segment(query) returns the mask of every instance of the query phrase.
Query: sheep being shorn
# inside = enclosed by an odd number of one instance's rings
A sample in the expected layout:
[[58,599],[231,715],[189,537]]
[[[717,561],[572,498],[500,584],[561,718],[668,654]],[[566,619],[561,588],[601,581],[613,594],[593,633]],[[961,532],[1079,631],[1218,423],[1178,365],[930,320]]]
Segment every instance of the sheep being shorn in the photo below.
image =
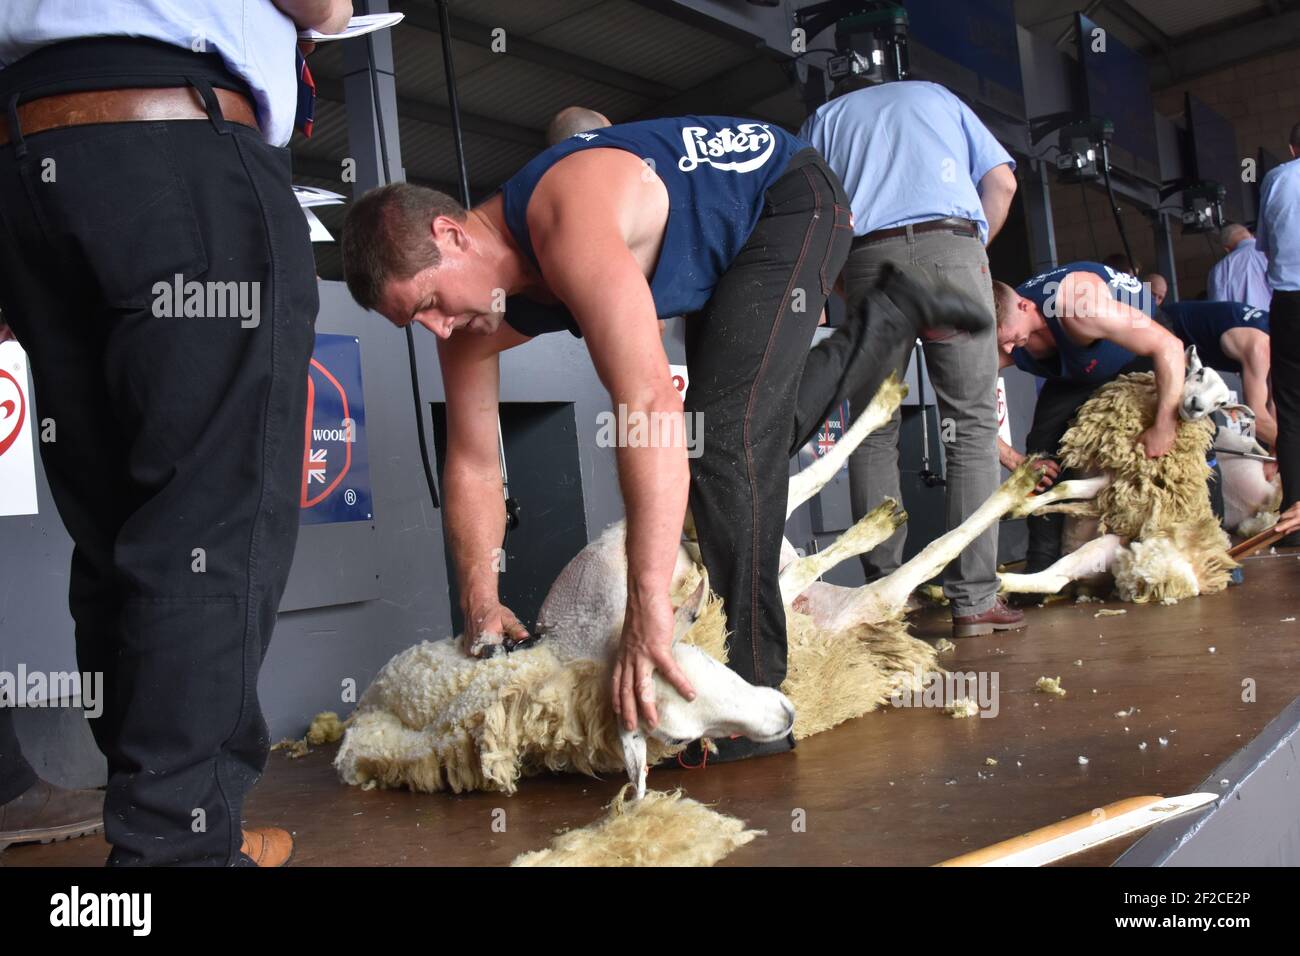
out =
[[[492,789],[513,793],[522,776],[549,769],[594,774],[623,770],[643,789],[645,767],[680,749],[690,739],[713,732],[778,737],[789,731],[789,707],[793,703],[795,738],[802,738],[874,709],[920,672],[934,669],[936,657],[930,645],[909,636],[902,621],[902,602],[872,601],[860,614],[838,613],[833,628],[818,627],[815,617],[787,606],[789,664],[784,697],[775,690],[750,687],[725,666],[725,622],[720,600],[706,593],[697,549],[683,542],[674,576],[674,605],[680,608],[674,653],[697,689],[696,701],[688,703],[656,675],[660,724],[654,733],[629,738],[618,731],[608,696],[610,656],[621,633],[627,571],[623,524],[618,522],[580,552],[555,581],[539,613],[538,630],[545,637],[537,646],[484,660],[467,659],[452,639],[423,643],[398,654],[380,672],[359,703],[335,762],[346,783],[409,787],[423,791]],[[871,429],[887,419],[901,401],[906,387],[891,377],[810,479],[802,474],[792,479],[791,498],[809,498]],[[865,551],[890,535],[906,517],[890,501],[848,531],[835,555],[840,559]],[[783,553],[787,571],[794,553],[787,543]]]
[[[1208,414],[1226,402],[1226,389],[1219,390],[1212,374],[1189,375],[1173,449],[1161,458],[1148,459],[1136,440],[1153,420],[1157,398],[1153,373],[1132,373],[1104,385],[1081,408],[1060,446],[1063,465],[1098,477],[1066,483],[1022,504],[1011,516],[1042,510],[1065,510],[1078,516],[1095,518],[1102,536],[1064,557],[1047,570],[1033,575],[1001,574],[1003,590],[1049,594],[1082,577],[1111,575],[1120,598],[1140,603],[1168,602],[1224,589],[1236,564],[1228,555],[1229,541],[1211,508],[1207,488],[1210,470],[1205,458],[1216,431]],[[1188,351],[1194,371],[1201,371],[1193,351]],[[1057,503],[1071,499],[1083,499],[1063,507]]]
[[1270,528],[1277,522],[1282,499],[1281,475],[1274,475],[1272,479],[1265,478],[1263,459],[1268,456],[1266,450],[1259,445],[1255,436],[1255,415],[1248,406],[1239,405],[1223,410],[1237,428],[1221,427],[1214,440],[1222,478],[1224,507],[1224,525],[1231,532],[1247,539]]

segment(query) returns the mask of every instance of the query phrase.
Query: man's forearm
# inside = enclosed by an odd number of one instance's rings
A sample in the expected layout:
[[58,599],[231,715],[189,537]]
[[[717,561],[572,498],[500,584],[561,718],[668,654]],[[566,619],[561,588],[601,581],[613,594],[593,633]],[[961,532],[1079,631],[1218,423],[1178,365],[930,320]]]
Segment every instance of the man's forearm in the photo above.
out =
[[1005,225],[1014,191],[993,190],[990,195],[982,196],[981,203],[988,225],[988,243],[992,242]]
[[276,7],[292,20],[299,29],[315,29],[322,33],[332,34],[341,32],[351,18],[353,10],[352,0],[272,0]]
[[[668,595],[678,552],[689,491],[690,478],[687,455],[681,439],[687,437],[700,441],[701,435],[687,436],[681,427],[682,417],[670,409],[660,409],[655,417],[650,408],[640,412],[648,417],[642,421],[669,422],[676,440],[666,441],[657,427],[642,432],[649,441],[637,441],[634,429],[629,427],[629,442],[621,443],[617,453],[621,486],[627,517],[628,599],[631,606],[645,606]],[[637,411],[630,408],[627,413],[629,423],[635,423]]]
[[502,488],[499,474],[492,478],[454,467],[450,461],[444,473],[444,519],[456,572],[462,607],[481,601],[494,601],[498,599],[497,577],[502,567],[499,549],[505,532],[505,513]]
[[1266,446],[1271,448],[1276,443],[1277,426],[1269,407],[1269,394],[1267,378],[1247,368],[1243,370],[1242,379],[1245,403],[1255,412],[1256,418],[1255,430],[1257,439]]
[[1009,470],[1014,470],[1024,458],[1013,446],[1007,443],[999,436],[996,440],[999,460],[1001,465]]
[[985,174],[978,185],[978,190],[982,207],[988,226],[988,243],[992,242],[1005,224],[1017,186],[1014,174],[1004,165],[996,167]]
[[1178,413],[1182,398],[1182,388],[1184,381],[1185,358],[1175,339],[1175,344],[1160,350],[1153,358],[1157,393],[1156,424],[1164,423],[1174,427],[1178,424]]

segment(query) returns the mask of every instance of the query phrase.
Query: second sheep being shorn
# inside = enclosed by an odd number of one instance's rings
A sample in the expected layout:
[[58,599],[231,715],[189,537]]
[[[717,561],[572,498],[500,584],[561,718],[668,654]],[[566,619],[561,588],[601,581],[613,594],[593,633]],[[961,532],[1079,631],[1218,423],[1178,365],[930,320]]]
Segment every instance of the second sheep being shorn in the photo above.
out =
[[[1105,385],[1081,407],[1060,445],[1062,464],[1095,477],[1065,482],[1020,506],[1013,515],[1060,509],[1072,515],[1096,519],[1100,535],[1041,572],[1026,575],[1001,574],[1004,591],[1054,594],[1075,579],[1111,576],[1120,598],[1136,602],[1171,602],[1224,589],[1236,564],[1228,555],[1229,540],[1212,511],[1207,488],[1210,470],[1205,460],[1216,430],[1208,415],[1216,406],[1184,400],[1184,409],[1195,403],[1201,413],[1194,419],[1184,411],[1171,452],[1159,458],[1148,458],[1136,441],[1154,419],[1156,391],[1153,373],[1126,374]],[[1063,507],[1055,503],[1074,500]]]

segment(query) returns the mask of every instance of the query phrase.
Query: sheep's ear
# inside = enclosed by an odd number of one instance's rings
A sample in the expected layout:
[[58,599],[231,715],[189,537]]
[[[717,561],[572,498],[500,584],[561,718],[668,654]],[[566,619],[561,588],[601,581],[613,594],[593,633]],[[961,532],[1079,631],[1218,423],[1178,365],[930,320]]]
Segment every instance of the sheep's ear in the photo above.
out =
[[1188,373],[1194,373],[1200,370],[1202,366],[1195,344],[1187,347],[1185,354],[1187,369]]
[[686,599],[675,613],[674,621],[673,644],[678,643],[690,629],[701,613],[709,590],[707,571],[701,566],[700,571],[700,581],[697,587]]

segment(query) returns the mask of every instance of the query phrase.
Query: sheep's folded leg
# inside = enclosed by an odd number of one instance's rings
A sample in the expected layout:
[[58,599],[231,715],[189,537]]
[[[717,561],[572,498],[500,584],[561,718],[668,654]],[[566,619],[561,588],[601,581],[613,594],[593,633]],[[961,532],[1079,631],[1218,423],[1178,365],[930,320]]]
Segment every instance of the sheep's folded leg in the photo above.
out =
[[1116,552],[1123,544],[1123,540],[1119,535],[1107,534],[1088,542],[1042,571],[1030,574],[1004,573],[999,575],[1001,590],[1008,592],[1050,594],[1057,593],[1073,581],[1094,574],[1109,572]]
[[1027,497],[1006,513],[1008,519],[1022,518],[1034,513],[1046,506],[1057,502],[1075,499],[1092,499],[1110,484],[1110,477],[1103,475],[1091,478],[1075,479],[1061,482],[1041,494]]
[[870,433],[887,423],[907,393],[907,386],[899,380],[893,372],[882,384],[866,408],[856,414],[850,427],[827,454],[799,472],[789,480],[786,517],[790,516],[796,508],[816,495],[843,466],[851,454]]
[[802,558],[797,558],[787,564],[780,573],[780,584],[783,602],[790,603],[821,575],[849,558],[865,553],[890,537],[906,520],[907,513],[898,509],[898,501],[886,497],[880,504],[837,538],[832,544],[820,551]]

